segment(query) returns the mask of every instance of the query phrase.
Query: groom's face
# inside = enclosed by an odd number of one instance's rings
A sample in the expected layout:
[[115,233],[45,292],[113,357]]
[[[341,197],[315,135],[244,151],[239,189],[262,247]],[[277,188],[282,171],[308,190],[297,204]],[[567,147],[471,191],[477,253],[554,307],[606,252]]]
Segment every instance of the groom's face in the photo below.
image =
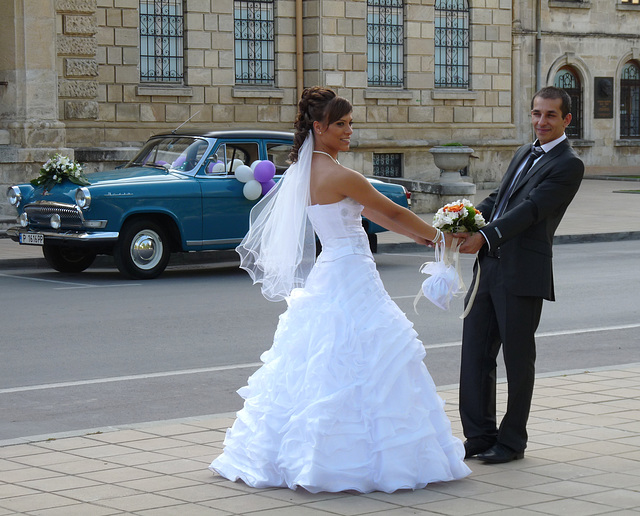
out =
[[567,114],[565,118],[562,115],[562,99],[558,98],[549,98],[535,97],[531,114],[534,131],[540,143],[543,144],[550,142],[562,136],[566,127],[571,122],[571,113]]

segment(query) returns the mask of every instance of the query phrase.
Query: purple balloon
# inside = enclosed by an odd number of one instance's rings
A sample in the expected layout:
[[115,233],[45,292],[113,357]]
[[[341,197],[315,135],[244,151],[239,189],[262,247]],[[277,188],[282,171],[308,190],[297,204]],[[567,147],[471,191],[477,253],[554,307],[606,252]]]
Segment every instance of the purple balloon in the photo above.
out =
[[172,166],[175,168],[177,168],[183,165],[186,161],[186,156],[182,156],[181,154],[173,163]]
[[276,169],[275,165],[270,161],[264,160],[257,164],[254,170],[254,175],[255,179],[261,183],[266,183],[274,177]]
[[275,185],[275,180],[271,179],[263,183],[261,183],[262,187],[262,195],[264,195],[270,191]]

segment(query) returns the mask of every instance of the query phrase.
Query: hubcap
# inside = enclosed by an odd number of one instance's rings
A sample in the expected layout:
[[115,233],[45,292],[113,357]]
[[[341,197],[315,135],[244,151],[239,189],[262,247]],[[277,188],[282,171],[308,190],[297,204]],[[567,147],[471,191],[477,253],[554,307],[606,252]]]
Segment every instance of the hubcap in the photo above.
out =
[[149,270],[156,266],[161,259],[163,252],[163,244],[158,234],[151,230],[147,229],[140,232],[136,235],[132,241],[130,252],[133,263],[140,269]]

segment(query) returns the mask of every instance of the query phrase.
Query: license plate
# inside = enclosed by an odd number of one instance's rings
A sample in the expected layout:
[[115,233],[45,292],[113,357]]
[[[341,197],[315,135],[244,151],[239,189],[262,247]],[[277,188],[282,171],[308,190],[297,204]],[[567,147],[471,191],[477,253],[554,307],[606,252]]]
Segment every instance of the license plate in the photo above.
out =
[[40,234],[30,233],[20,233],[19,238],[20,244],[31,245],[40,245],[40,246],[44,245],[44,235]]

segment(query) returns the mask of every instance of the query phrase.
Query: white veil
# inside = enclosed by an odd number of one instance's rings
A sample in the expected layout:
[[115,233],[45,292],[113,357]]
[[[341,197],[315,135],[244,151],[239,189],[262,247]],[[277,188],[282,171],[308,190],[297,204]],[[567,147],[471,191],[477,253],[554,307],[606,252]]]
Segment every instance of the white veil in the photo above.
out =
[[255,283],[262,283],[262,292],[265,298],[271,301],[279,301],[285,299],[294,288],[302,287],[315,261],[315,235],[306,211],[310,203],[310,170],[314,144],[312,133],[310,130],[300,150],[297,161],[288,168],[283,177],[251,210],[249,231],[236,249],[241,258],[240,267],[248,272]]

